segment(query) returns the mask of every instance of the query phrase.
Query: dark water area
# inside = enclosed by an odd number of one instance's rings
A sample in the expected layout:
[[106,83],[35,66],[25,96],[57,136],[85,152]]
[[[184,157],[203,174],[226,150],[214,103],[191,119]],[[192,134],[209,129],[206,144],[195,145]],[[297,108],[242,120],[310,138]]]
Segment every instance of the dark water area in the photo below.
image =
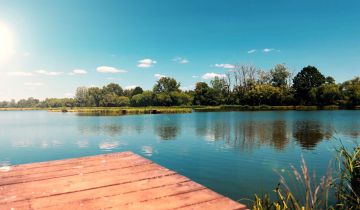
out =
[[335,160],[335,147],[340,144],[340,139],[344,145],[352,145],[354,141],[360,143],[360,111],[339,110],[337,111],[274,111],[252,112],[225,112],[151,115],[103,116],[82,116],[72,113],[52,113],[44,111],[12,111],[0,112],[0,166],[12,165],[100,154],[113,152],[132,151],[168,168],[176,171],[220,193],[237,200],[243,198],[253,198],[253,194],[259,194],[272,191],[276,186],[279,180],[279,173],[286,173],[290,168],[290,164],[299,167],[302,155],[310,169],[320,175],[325,174],[328,168],[330,160]]

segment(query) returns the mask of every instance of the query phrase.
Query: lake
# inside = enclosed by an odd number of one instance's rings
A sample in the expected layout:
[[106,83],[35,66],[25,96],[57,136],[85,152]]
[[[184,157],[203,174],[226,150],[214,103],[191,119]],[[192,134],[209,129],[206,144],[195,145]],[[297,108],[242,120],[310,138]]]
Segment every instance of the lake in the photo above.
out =
[[274,111],[252,112],[223,112],[179,114],[110,116],[83,116],[73,113],[52,113],[44,111],[6,111],[0,112],[0,166],[69,158],[124,151],[132,151],[166,167],[176,171],[222,194],[237,200],[243,198],[253,198],[253,193],[271,192],[277,185],[279,178],[278,173],[287,173],[290,163],[299,168],[302,154],[311,170],[315,170],[318,175],[324,174],[328,167],[330,159],[334,160],[335,146],[340,144],[338,138],[345,144],[360,140],[360,111],[341,110],[343,111]]

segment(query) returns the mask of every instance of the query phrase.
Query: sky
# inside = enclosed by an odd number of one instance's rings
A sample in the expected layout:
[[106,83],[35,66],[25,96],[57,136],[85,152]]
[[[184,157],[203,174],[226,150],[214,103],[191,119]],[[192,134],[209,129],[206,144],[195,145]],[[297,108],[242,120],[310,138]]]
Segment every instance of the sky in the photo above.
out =
[[284,63],[295,73],[308,65],[315,65],[325,76],[332,75],[338,83],[360,75],[360,0],[226,0],[219,1],[207,0],[109,0],[103,1],[75,0],[0,0],[0,100],[17,99],[31,97],[43,99],[49,97],[71,97],[79,86],[102,86],[112,82],[119,83],[124,89],[140,85],[145,89],[151,89],[155,82],[162,76],[174,77],[180,82],[183,89],[192,89],[195,83],[201,81],[209,81],[215,76],[225,74],[235,63],[244,64],[253,64],[264,70],[269,70],[279,63]]

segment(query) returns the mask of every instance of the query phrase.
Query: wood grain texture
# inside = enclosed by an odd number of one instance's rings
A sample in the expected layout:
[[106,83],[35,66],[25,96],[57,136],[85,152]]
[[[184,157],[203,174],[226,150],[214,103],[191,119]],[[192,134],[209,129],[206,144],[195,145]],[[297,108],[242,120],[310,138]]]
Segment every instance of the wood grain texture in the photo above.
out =
[[102,155],[21,165],[11,167],[0,171],[0,210],[35,210],[39,209],[58,210],[69,209],[73,210],[80,209],[90,210],[95,209],[202,209],[210,210],[214,209],[248,209],[243,205],[223,196],[189,179],[140,156],[130,152],[122,152]]

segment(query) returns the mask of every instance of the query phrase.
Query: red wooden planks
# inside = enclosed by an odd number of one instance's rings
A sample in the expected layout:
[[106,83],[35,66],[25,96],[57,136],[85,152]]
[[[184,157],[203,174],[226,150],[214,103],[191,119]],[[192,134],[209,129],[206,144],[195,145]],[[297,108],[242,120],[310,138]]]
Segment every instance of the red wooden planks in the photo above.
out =
[[192,181],[185,177],[130,152],[110,154],[79,158],[13,166],[10,170],[0,172],[0,210],[37,209],[134,209],[246,209],[245,206],[210,190],[203,186]]

